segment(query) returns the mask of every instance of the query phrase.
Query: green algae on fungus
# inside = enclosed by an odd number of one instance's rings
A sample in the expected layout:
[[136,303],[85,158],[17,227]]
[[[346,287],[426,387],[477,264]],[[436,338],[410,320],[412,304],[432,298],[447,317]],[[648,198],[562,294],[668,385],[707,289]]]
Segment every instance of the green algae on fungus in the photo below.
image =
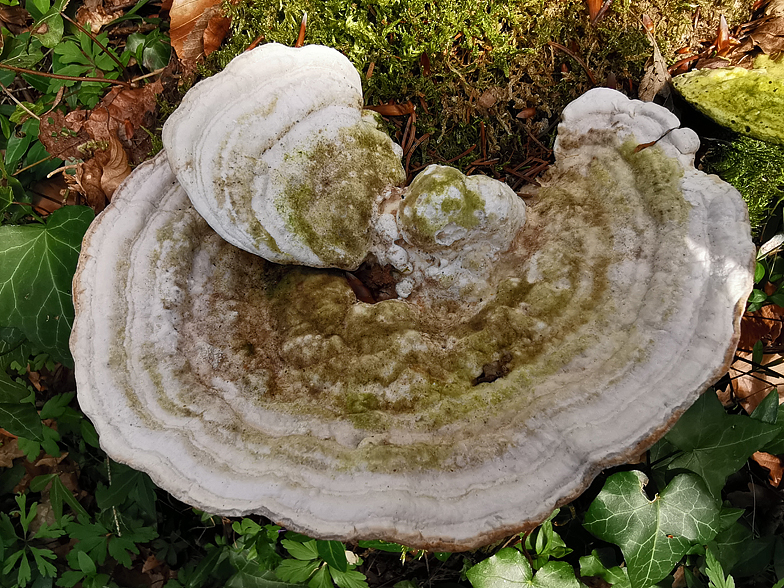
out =
[[687,101],[720,124],[740,133],[766,142],[784,143],[784,61],[772,59],[766,55],[756,57],[752,70],[739,67],[696,70],[676,77],[673,81],[675,87]]
[[378,197],[387,187],[403,184],[406,177],[398,156],[390,147],[389,137],[377,129],[375,119],[363,117],[355,126],[341,128],[335,138],[318,137],[312,145],[299,145],[296,151],[283,154],[287,164],[279,171],[285,194],[276,200],[276,207],[290,232],[304,242],[327,266],[353,268],[359,266],[366,256],[370,245],[369,229],[372,212]]

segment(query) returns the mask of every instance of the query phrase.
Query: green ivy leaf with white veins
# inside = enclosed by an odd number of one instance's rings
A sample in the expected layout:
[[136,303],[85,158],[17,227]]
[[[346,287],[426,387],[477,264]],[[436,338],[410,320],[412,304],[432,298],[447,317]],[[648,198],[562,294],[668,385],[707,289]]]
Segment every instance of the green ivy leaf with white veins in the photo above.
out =
[[546,564],[534,574],[530,564],[523,554],[512,548],[504,548],[493,556],[479,563],[468,570],[465,574],[474,588],[579,588],[581,583],[576,579],[573,568],[566,562],[552,561]]
[[692,543],[704,544],[713,539],[721,529],[720,505],[707,491],[702,480],[694,474],[683,474],[675,477],[665,489],[651,502],[643,490],[649,479],[638,470],[612,474],[586,514],[584,526],[595,536],[619,546],[625,558],[632,588],[646,588],[667,576],[688,550]]
[[19,328],[35,346],[49,353],[56,360],[69,366],[73,365],[68,346],[74,315],[71,293],[71,283],[75,271],[83,236],[95,214],[90,208],[82,206],[67,206],[57,210],[49,216],[45,225],[38,223],[20,226],[0,226],[0,315],[6,323],[0,326]]

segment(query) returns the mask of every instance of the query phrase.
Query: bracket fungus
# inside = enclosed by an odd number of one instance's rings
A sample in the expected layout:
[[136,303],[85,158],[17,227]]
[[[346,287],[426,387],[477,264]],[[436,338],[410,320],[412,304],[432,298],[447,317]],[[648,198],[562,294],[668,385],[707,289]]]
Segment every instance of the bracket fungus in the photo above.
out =
[[[397,149],[363,122],[358,82],[345,59],[325,48],[285,49],[272,44],[243,55],[223,73],[194,87],[184,112],[226,83],[231,100],[207,102],[215,118],[198,132],[187,116],[175,115],[166,130],[166,151],[134,170],[86,235],[74,284],[77,315],[71,341],[81,406],[94,422],[109,456],[149,473],[156,483],[182,500],[207,511],[227,515],[261,513],[289,528],[327,539],[377,538],[438,550],[467,550],[537,524],[557,506],[577,496],[602,468],[623,462],[652,444],[729,364],[735,347],[754,257],[745,206],[734,188],[692,167],[699,140],[666,110],[607,89],[594,89],[565,108],[555,148],[556,162],[527,206],[502,183],[433,166],[402,189]],[[369,258],[395,278],[399,297],[371,304],[358,300],[340,268],[353,268]],[[260,92],[284,134],[258,129],[251,105],[239,115],[238,79],[246,61],[255,67],[253,92]],[[288,205],[303,192],[284,188],[296,180],[330,201],[311,216]],[[361,156],[362,168],[334,193],[326,170],[353,168]],[[299,129],[314,108],[350,114],[331,117]],[[329,81],[328,90],[309,93],[305,70]],[[270,213],[258,225],[249,220],[261,209]],[[362,226],[336,225],[335,215]]]

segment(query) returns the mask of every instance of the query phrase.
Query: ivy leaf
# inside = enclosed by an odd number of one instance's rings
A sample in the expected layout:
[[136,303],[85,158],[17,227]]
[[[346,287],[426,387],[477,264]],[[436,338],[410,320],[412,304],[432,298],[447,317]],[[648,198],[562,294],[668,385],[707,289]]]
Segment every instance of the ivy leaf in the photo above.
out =
[[76,267],[82,238],[94,215],[90,208],[82,206],[66,206],[55,211],[49,216],[45,225],[0,226],[0,315],[7,326],[19,328],[36,347],[49,353],[56,360],[69,366],[74,365],[67,345],[73,321],[74,311],[71,296],[71,283]]
[[694,542],[706,543],[714,538],[719,531],[721,521],[719,504],[708,493],[701,479],[693,474],[683,474],[675,477],[662,493],[650,501],[643,490],[649,479],[638,470],[612,474],[586,514],[584,526],[595,536],[619,546],[624,555],[629,572],[629,578],[633,588],[645,588],[667,576]]
[[580,583],[576,578],[572,566],[566,562],[552,561],[547,563],[534,575],[531,566],[525,557],[518,551],[512,548],[504,548],[490,558],[479,563],[468,570],[465,574],[474,588],[580,588]]
[[17,436],[36,441],[43,441],[42,423],[34,405],[25,403],[0,403],[0,427]]
[[504,548],[491,557],[478,563],[466,572],[466,576],[474,588],[514,588],[520,586],[530,586],[533,575],[533,570],[524,556],[517,550],[510,548]]
[[715,497],[719,497],[727,477],[738,470],[752,454],[778,435],[780,428],[744,416],[727,414],[716,396],[715,391],[710,390],[701,396],[698,400],[683,416],[666,436],[667,440],[684,452],[668,464],[669,469],[688,469],[700,475],[705,482],[710,493]]
[[580,568],[580,575],[584,577],[599,577],[614,588],[632,588],[628,576],[628,569],[617,566],[608,569],[601,560],[598,555],[595,549],[590,555],[579,558]]
[[345,545],[338,541],[317,540],[316,543],[318,555],[327,562],[329,566],[342,572],[347,572],[349,568],[347,559]]
[[11,379],[11,378],[5,371],[0,371],[0,403],[17,403],[31,394],[27,387]]

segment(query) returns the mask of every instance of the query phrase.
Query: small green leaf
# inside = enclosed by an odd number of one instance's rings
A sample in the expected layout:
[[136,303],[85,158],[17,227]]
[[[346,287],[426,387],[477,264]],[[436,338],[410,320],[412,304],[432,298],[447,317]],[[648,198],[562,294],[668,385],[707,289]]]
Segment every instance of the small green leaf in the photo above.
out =
[[403,553],[409,550],[408,548],[400,544],[378,540],[364,540],[357,543],[359,547],[367,549],[375,549],[381,551],[395,553]]
[[78,561],[80,569],[87,575],[91,575],[96,573],[97,569],[95,564],[88,554],[82,551],[78,551]]
[[225,585],[226,588],[302,588],[302,584],[294,584],[281,581],[272,571],[266,570],[259,570],[258,566],[252,561],[246,560],[235,575],[228,580]]
[[761,303],[767,300],[767,296],[764,291],[758,290],[759,289],[754,289],[749,297],[748,301],[751,303]]
[[757,365],[761,365],[763,360],[764,346],[763,342],[759,339],[754,345],[752,351],[752,359],[753,363]]
[[755,268],[754,278],[754,282],[756,283],[760,282],[763,278],[765,274],[765,266],[761,263],[757,261]]
[[335,584],[340,588],[368,588],[366,576],[360,572],[355,570],[351,570],[347,572],[342,572],[334,568],[330,568],[330,574]]
[[330,574],[328,566],[324,565],[319,568],[308,583],[308,588],[333,588],[334,585]]
[[491,557],[478,563],[466,572],[466,576],[474,588],[515,588],[521,586],[530,586],[533,576],[533,571],[527,560],[519,551],[511,548],[504,548]]
[[732,577],[725,577],[722,567],[709,548],[706,552],[706,561],[707,565],[706,570],[706,574],[709,580],[709,588],[735,588],[735,584]]
[[643,489],[649,479],[638,470],[613,474],[586,513],[584,527],[600,539],[617,544],[623,552],[629,572],[629,578],[633,588],[645,588],[667,576],[693,542],[706,543],[717,535],[720,525],[719,504],[707,492],[701,478],[692,474],[683,474],[675,477],[663,492],[653,500],[649,500]]
[[580,557],[580,575],[584,577],[599,577],[614,588],[631,588],[627,568],[623,568],[616,566],[608,569],[601,560],[598,555],[596,549],[588,556]]
[[342,572],[347,572],[349,568],[345,552],[345,545],[338,541],[330,541],[318,540],[316,543],[318,555],[331,567]]
[[287,539],[281,541],[282,546],[289,552],[291,556],[299,560],[308,561],[316,559],[319,557],[319,553],[316,540],[312,540],[302,543]]
[[63,503],[68,504],[76,514],[80,520],[85,522],[89,521],[90,516],[87,512],[76,499],[68,488],[66,488],[57,474],[45,474],[47,475],[38,476],[31,481],[30,486],[31,490],[38,492],[42,492],[50,483],[50,500],[56,521],[60,521],[63,516]]
[[274,573],[285,582],[299,583],[299,584],[307,582],[308,580],[320,565],[320,561],[307,561],[296,559],[288,559],[282,561]]

